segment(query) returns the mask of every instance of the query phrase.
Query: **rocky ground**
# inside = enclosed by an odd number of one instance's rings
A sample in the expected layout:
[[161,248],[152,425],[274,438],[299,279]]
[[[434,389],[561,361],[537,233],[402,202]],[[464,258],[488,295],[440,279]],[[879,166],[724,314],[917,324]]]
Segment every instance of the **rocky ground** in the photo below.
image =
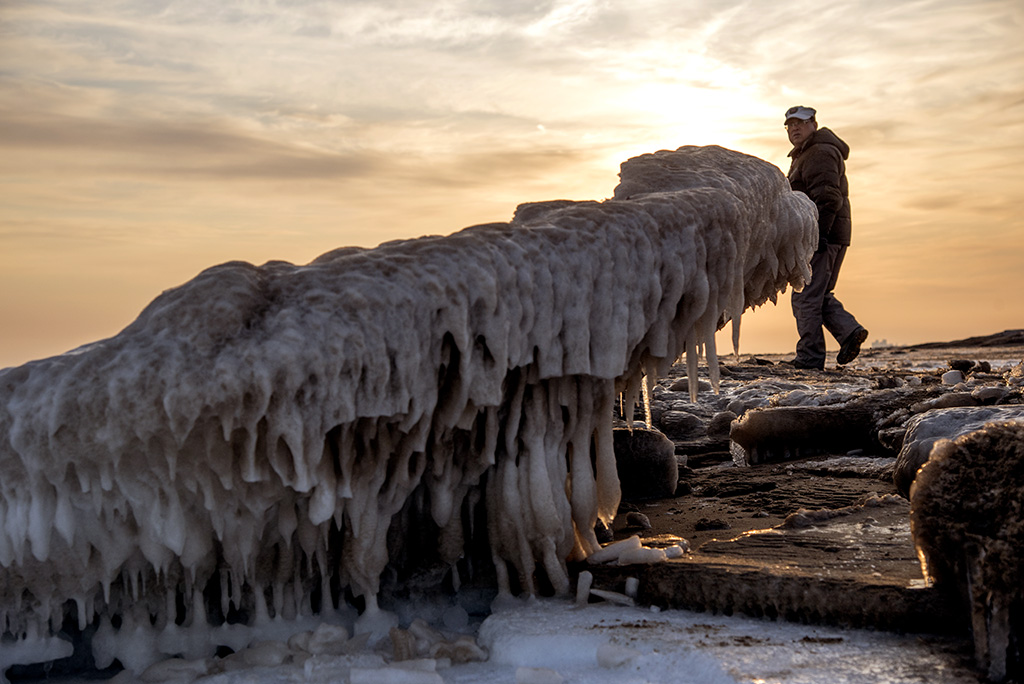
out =
[[[690,549],[683,558],[648,566],[593,566],[594,585],[625,592],[628,576],[640,579],[637,599],[642,603],[723,613],[775,617],[801,622],[969,636],[969,620],[960,607],[925,581],[910,528],[910,501],[898,491],[893,475],[903,433],[899,423],[912,413],[948,405],[1020,405],[1020,387],[1006,380],[1008,372],[1024,360],[1024,331],[1010,331],[995,336],[908,348],[865,349],[853,364],[820,372],[795,369],[780,363],[787,356],[724,357],[721,394],[712,393],[703,367],[701,398],[694,404],[685,395],[685,366],[678,367],[652,391],[652,423],[672,439],[681,466],[675,496],[625,501],[611,531],[618,541],[638,534],[646,547],[681,545]],[[767,406],[802,406],[799,420],[819,421],[818,441],[768,453],[764,461],[750,466],[729,451],[728,424],[747,410]],[[854,406],[858,403],[880,408],[870,418],[874,426],[891,425],[889,442],[872,429],[857,438],[852,410],[829,411],[828,405]],[[819,436],[833,430],[838,437],[832,444]],[[899,387],[897,401],[884,390]]]

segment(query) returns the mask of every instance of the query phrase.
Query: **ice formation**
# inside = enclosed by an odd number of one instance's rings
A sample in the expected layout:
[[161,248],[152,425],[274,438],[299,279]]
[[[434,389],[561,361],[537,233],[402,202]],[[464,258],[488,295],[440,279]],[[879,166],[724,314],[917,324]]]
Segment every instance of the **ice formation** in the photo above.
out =
[[977,663],[991,682],[1018,681],[1024,670],[1024,550],[1024,420],[1019,417],[1009,420],[995,420],[954,438],[937,440],[926,463],[920,469],[910,489],[912,529],[924,573],[942,587],[957,595],[969,616]]
[[908,419],[906,433],[895,464],[894,481],[897,488],[904,496],[908,496],[913,482],[919,470],[928,460],[936,444],[944,440],[950,440],[983,428],[992,421],[1024,421],[1024,407],[1017,405],[999,406],[962,406],[930,410]]
[[[703,349],[716,380],[715,331],[731,319],[736,343],[742,310],[774,298],[787,284],[802,287],[816,239],[814,206],[772,164],[718,147],[688,147],[633,158],[623,164],[614,198],[603,202],[549,202],[521,205],[510,223],[473,226],[455,234],[331,251],[308,265],[225,263],[158,297],[121,334],[74,351],[0,372],[0,647],[0,661],[17,662],[11,650],[59,630],[69,609],[81,626],[135,636],[124,648],[159,650],[157,635],[194,626],[290,619],[344,602],[345,590],[365,598],[365,617],[375,617],[382,574],[412,537],[458,580],[458,562],[473,541],[489,544],[500,592],[536,593],[534,573],[541,568],[557,593],[569,593],[565,562],[599,550],[593,526],[614,516],[620,495],[611,442],[615,396],[635,404],[646,376],[654,379],[685,353],[692,372]],[[114,647],[105,657],[128,658]]]

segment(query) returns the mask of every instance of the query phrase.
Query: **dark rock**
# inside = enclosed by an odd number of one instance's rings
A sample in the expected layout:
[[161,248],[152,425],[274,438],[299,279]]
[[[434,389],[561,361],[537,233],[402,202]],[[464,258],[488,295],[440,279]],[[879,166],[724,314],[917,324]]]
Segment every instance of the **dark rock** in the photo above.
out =
[[898,453],[902,448],[907,431],[906,427],[893,427],[880,430],[877,435],[880,444],[893,453]]
[[657,423],[658,428],[666,435],[673,439],[684,440],[702,436],[708,433],[704,421],[697,415],[685,411],[673,410],[665,410],[660,413]]
[[[689,392],[689,379],[687,376],[683,376],[675,381],[673,384],[668,387],[669,391],[674,392]],[[698,392],[707,392],[712,390],[712,385],[707,381],[699,378],[698,383]]]
[[934,399],[930,404],[931,408],[937,409],[941,408],[964,407],[977,406],[981,402],[968,392],[949,392]]
[[733,399],[728,403],[727,408],[728,411],[733,413],[737,416],[743,415],[747,410],[758,407],[753,402],[749,402],[739,399]]
[[905,382],[899,375],[887,374],[877,377],[875,380],[875,385],[877,389],[890,389],[903,386]]
[[707,426],[707,436],[712,437],[727,438],[729,435],[732,421],[738,417],[736,413],[726,410],[713,415]]
[[1024,360],[1021,363],[1016,365],[1008,372],[1004,374],[1004,378],[1008,386],[1013,387],[1019,387],[1024,386]]
[[652,529],[652,525],[648,517],[642,513],[638,512],[629,512],[626,517],[626,527],[638,528],[646,530]]
[[679,467],[673,442],[660,432],[655,430],[631,429],[615,429],[612,433],[618,473],[623,501],[670,497],[674,495],[679,476]]
[[696,522],[695,527],[698,531],[709,530],[726,530],[731,528],[731,524],[722,519],[716,518],[712,519],[706,518],[702,518]]
[[971,393],[972,397],[976,399],[979,403],[988,405],[997,404],[1004,400],[1011,393],[1008,388],[1000,386],[985,386],[974,389]]
[[951,359],[948,363],[950,369],[955,370],[959,370],[965,374],[975,367],[975,362],[967,359]]

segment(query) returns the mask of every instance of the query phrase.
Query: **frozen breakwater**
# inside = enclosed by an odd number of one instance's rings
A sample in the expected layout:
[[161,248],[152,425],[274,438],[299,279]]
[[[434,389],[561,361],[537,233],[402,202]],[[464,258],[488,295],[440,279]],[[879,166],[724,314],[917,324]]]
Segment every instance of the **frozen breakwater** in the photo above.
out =
[[[500,593],[534,593],[538,567],[558,594],[569,592],[566,561],[596,552],[595,523],[612,519],[620,499],[610,432],[615,397],[636,402],[645,376],[655,379],[683,354],[694,371],[701,350],[715,370],[714,331],[731,319],[737,344],[741,312],[804,282],[816,235],[813,205],[770,163],[716,147],[688,147],[627,160],[614,199],[602,202],[550,202],[522,205],[511,223],[470,227],[452,235],[331,251],[308,265],[225,263],[160,296],[121,334],[65,354],[0,371],[0,644],[0,665],[68,654],[64,642],[46,638],[71,618],[83,632],[95,627],[104,636],[98,667],[118,658],[138,671],[168,652],[200,657],[219,644],[167,636],[211,624],[258,625],[342,608],[346,595],[362,598],[364,631],[388,624],[376,605],[384,571],[409,574],[419,565],[440,565],[455,586],[473,556],[491,560]],[[402,551],[415,537],[418,554]]]

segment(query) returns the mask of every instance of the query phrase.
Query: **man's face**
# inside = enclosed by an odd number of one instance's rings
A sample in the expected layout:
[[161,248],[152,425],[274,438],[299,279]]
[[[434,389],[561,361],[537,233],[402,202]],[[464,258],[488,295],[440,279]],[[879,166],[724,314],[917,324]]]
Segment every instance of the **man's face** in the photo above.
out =
[[817,124],[815,120],[803,120],[796,118],[790,118],[785,123],[785,127],[787,131],[790,142],[796,147],[802,145],[817,129]]

